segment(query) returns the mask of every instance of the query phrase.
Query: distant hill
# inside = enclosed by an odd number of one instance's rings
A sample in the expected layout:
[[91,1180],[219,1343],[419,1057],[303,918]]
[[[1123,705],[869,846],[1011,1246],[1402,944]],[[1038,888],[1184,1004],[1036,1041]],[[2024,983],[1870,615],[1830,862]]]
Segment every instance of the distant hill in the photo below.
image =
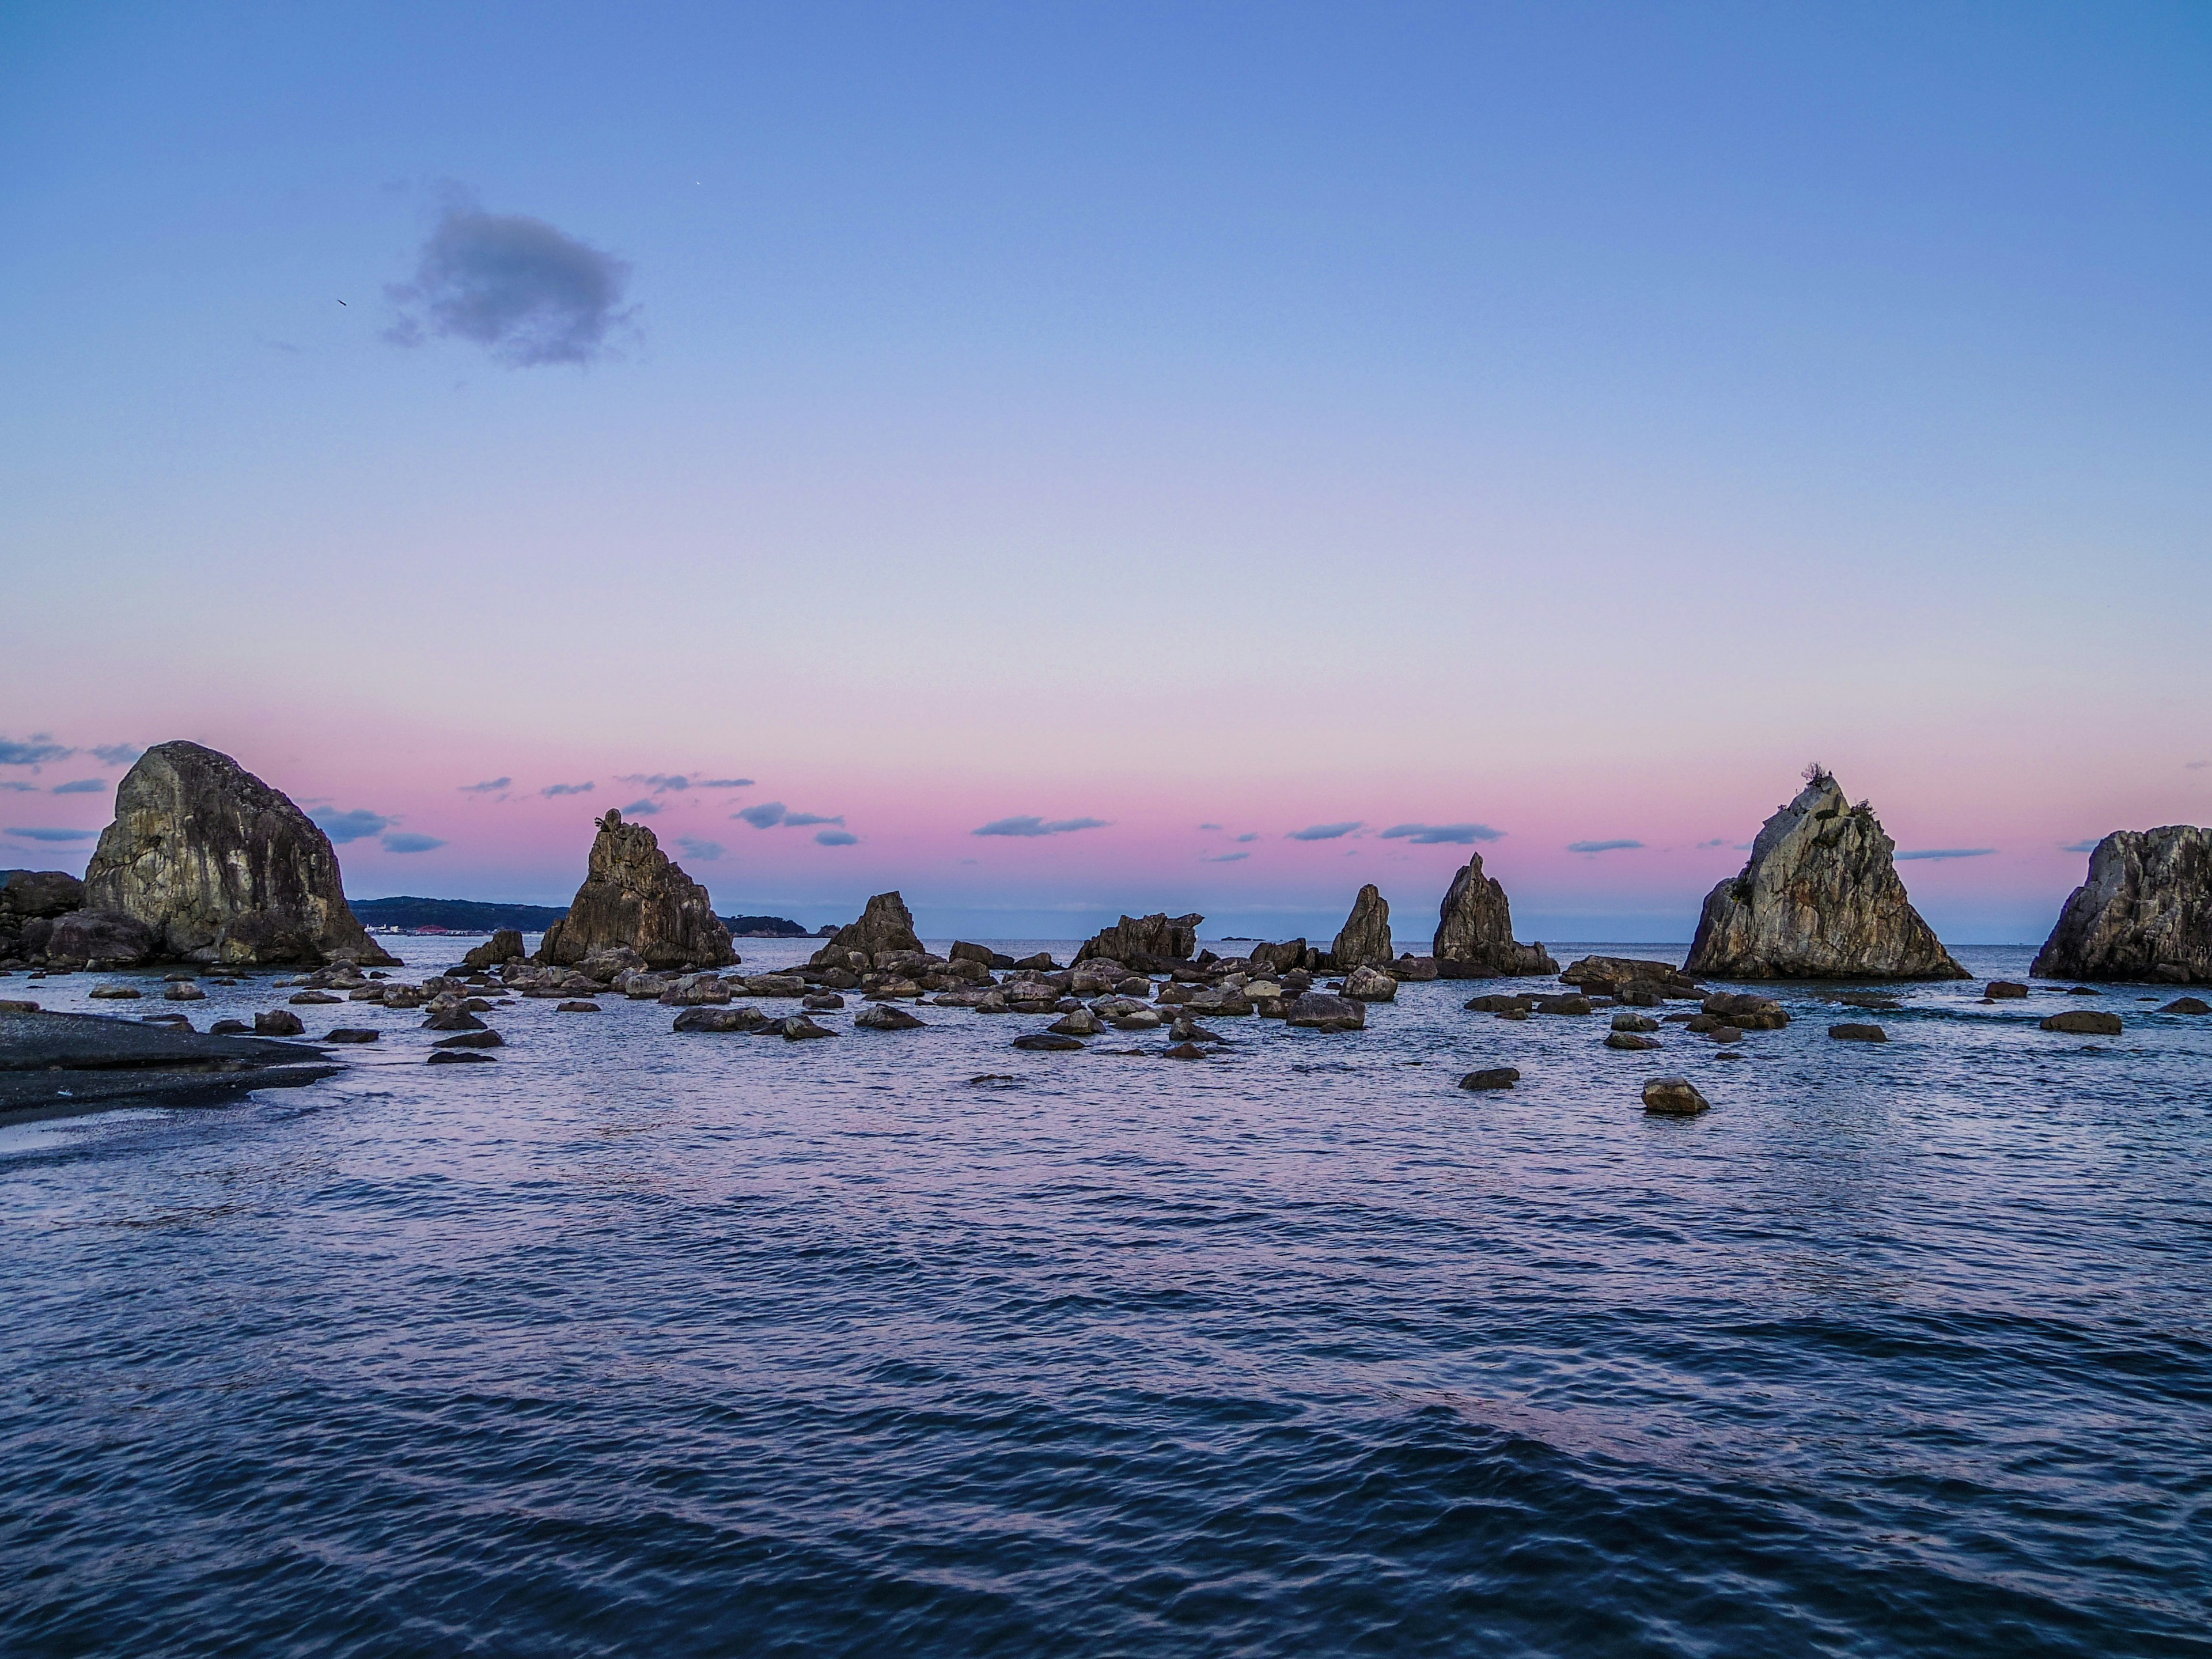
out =
[[[366,927],[406,928],[438,927],[458,933],[489,933],[503,927],[538,933],[567,913],[563,907],[407,896],[394,897],[348,901],[356,915]],[[807,937],[810,932],[795,921],[775,915],[721,917],[734,936]]]

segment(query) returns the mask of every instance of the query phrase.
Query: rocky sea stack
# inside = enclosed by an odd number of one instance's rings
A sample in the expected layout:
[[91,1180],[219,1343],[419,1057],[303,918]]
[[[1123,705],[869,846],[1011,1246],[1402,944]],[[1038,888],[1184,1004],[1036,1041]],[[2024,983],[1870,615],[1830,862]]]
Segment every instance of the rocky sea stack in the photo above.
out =
[[548,965],[574,965],[599,952],[628,948],[650,969],[708,968],[729,965],[738,961],[727,928],[714,913],[708,891],[662,853],[650,828],[623,822],[619,811],[611,809],[599,819],[585,879],[565,916],[550,925],[544,933],[537,959]]
[[1331,955],[1336,969],[1344,973],[1364,964],[1388,968],[1395,959],[1388,905],[1375,884],[1363,885],[1346,923],[1334,941]]
[[1558,972],[1558,965],[1540,944],[1522,945],[1513,939],[1509,902],[1501,884],[1486,875],[1479,852],[1456,873],[1443,901],[1431,951],[1439,977],[1450,979],[1547,975]]
[[1914,909],[1893,865],[1894,846],[1868,804],[1851,807],[1833,776],[1814,766],[1797,798],[1765,821],[1742,872],[1715,887],[1707,897],[1685,969],[1688,975],[1728,978],[1942,979],[1970,977]]
[[2144,831],[2116,831],[2101,839],[2091,854],[2087,879],[2069,896],[2056,927],[2030,968],[2032,976],[2204,984],[2212,982],[2212,829],[2175,824]]
[[839,930],[812,956],[811,967],[844,966],[850,952],[860,951],[872,963],[878,952],[921,951],[924,949],[915,929],[912,915],[897,890],[870,897],[860,919]]
[[88,867],[76,930],[131,937],[131,922],[145,930],[155,955],[225,965],[349,961],[360,965],[397,965],[365,931],[345,902],[337,858],[327,836],[289,799],[217,751],[186,741],[156,744],[137,761],[118,787],[115,821],[103,832]]
[[1074,959],[1078,963],[1102,957],[1147,971],[1154,963],[1169,967],[1191,960],[1197,954],[1197,930],[1205,918],[1197,913],[1170,919],[1164,913],[1156,913],[1139,919],[1124,915],[1115,927],[1103,930],[1081,945]]

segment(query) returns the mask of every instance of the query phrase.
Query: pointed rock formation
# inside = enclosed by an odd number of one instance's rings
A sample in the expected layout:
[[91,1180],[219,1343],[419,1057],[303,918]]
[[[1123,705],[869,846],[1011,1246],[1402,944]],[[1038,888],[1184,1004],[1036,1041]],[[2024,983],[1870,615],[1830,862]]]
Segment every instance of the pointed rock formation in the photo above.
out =
[[328,837],[290,799],[219,752],[186,741],[159,744],[138,758],[118,787],[115,821],[104,831],[84,877],[83,910],[121,914],[152,930],[160,955],[228,965],[348,960],[363,965],[396,965],[354,916],[344,898],[338,861]]
[[611,809],[600,820],[588,860],[587,873],[567,914],[544,931],[537,959],[545,964],[572,966],[595,954],[624,948],[635,951],[648,969],[720,967],[738,962],[726,927],[714,913],[708,891],[662,853],[650,828],[624,823],[618,810]]
[[2212,984],[2212,829],[2173,824],[2146,831],[2116,831],[2104,837],[2092,852],[2087,881],[2069,896],[2054,929],[2029,970],[2036,977]]
[[1485,875],[1480,854],[1475,853],[1455,877],[1443,901],[1431,951],[1439,977],[1454,979],[1554,974],[1559,967],[1540,944],[1523,945],[1513,940],[1509,901],[1499,882]]
[[1196,932],[1205,918],[1197,913],[1171,919],[1164,913],[1156,913],[1139,919],[1123,915],[1115,927],[1103,930],[1080,946],[1074,960],[1079,963],[1094,957],[1106,957],[1126,963],[1144,972],[1156,963],[1171,964],[1188,962],[1197,953]]
[[1362,887],[1345,925],[1332,945],[1332,956],[1336,971],[1346,972],[1365,964],[1387,969],[1395,958],[1387,902],[1372,883]]
[[1912,907],[1893,866],[1894,846],[1868,805],[1851,808],[1832,775],[1815,767],[1799,796],[1765,821],[1742,872],[1717,885],[1706,900],[1684,972],[1726,978],[1937,979],[1969,977]]
[[869,897],[860,918],[836,932],[812,957],[810,966],[846,965],[849,951],[861,951],[872,963],[878,953],[887,951],[921,951],[924,948],[915,930],[912,917],[899,892],[895,890]]

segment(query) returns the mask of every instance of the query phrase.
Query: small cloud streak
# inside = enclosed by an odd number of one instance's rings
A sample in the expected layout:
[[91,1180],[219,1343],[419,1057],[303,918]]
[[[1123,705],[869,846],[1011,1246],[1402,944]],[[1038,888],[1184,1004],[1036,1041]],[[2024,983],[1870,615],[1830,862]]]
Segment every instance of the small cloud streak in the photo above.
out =
[[594,792],[595,784],[590,781],[572,784],[565,783],[556,783],[543,787],[539,793],[541,797],[549,798],[586,794]]
[[141,748],[128,743],[106,745],[96,745],[88,751],[108,766],[122,766],[131,764],[144,752]]
[[36,842],[59,843],[79,842],[95,839],[100,832],[95,830],[41,827],[11,827],[5,831],[6,835]]
[[1235,842],[1239,844],[1255,842],[1261,839],[1259,831],[1243,833],[1235,837]]
[[1599,841],[1582,841],[1569,844],[1565,849],[1571,853],[1594,854],[1619,850],[1641,849],[1644,843],[1632,838]]
[[855,835],[842,830],[823,830],[817,832],[814,837],[816,843],[826,847],[848,846],[857,843],[860,838]]
[[1222,854],[1201,855],[1200,861],[1215,862],[1230,862],[1243,860],[1251,857],[1248,852],[1233,852]]
[[1696,843],[1697,850],[1709,850],[1730,846],[1724,837],[1717,837]]
[[1897,860],[1946,860],[1987,856],[1998,850],[1992,848],[1940,848],[1899,852],[1894,855]]
[[626,817],[642,817],[658,814],[662,809],[659,803],[647,796],[633,802],[621,809]]
[[697,861],[714,861],[720,859],[725,850],[722,843],[692,836],[685,836],[678,837],[678,844],[684,857]]
[[331,808],[321,808],[309,814],[312,820],[320,827],[333,843],[343,845],[378,835],[392,824],[392,818],[365,809],[356,809],[343,811]]
[[381,836],[380,844],[386,852],[405,854],[425,853],[447,844],[444,840],[426,835],[411,832],[390,832]]
[[690,778],[685,775],[621,775],[617,781],[645,786],[656,793],[686,790],[692,787]]
[[52,792],[57,795],[98,793],[103,793],[113,787],[103,779],[88,778],[55,786]]
[[785,827],[810,827],[815,825],[844,825],[844,815],[820,815],[805,812],[787,812],[782,821]]
[[1362,821],[1349,821],[1341,823],[1311,825],[1303,830],[1288,833],[1286,838],[1301,842],[1317,842],[1340,838],[1362,828]]
[[781,801],[757,805],[732,814],[733,818],[745,822],[757,830],[764,830],[776,826],[783,821],[786,809]]
[[2071,843],[2063,844],[2058,849],[2070,854],[2085,854],[2093,853],[2100,843],[2098,840],[2086,839]]
[[510,777],[501,777],[497,779],[481,781],[474,785],[459,787],[459,793],[478,794],[494,793],[506,790],[511,787],[513,781]]
[[9,765],[34,766],[69,757],[76,752],[74,749],[52,743],[45,733],[39,733],[25,743],[0,739],[0,764]]
[[1221,831],[1224,826],[1218,823],[1209,823],[1199,824],[1198,829],[1202,832],[1209,831],[1217,832]]
[[396,318],[384,337],[389,343],[412,348],[431,338],[458,338],[485,348],[493,360],[511,368],[588,363],[611,354],[607,337],[635,314],[622,306],[630,266],[531,216],[495,215],[459,202],[448,207],[422,248],[413,281],[386,287]]
[[1380,832],[1382,839],[1407,839],[1417,845],[1437,844],[1468,845],[1479,842],[1487,842],[1502,838],[1504,833],[1485,824],[1467,823],[1441,825],[1402,823]]
[[37,793],[38,786],[26,781],[12,780],[0,781],[0,789],[24,793]]
[[1069,833],[1108,826],[1107,821],[1087,817],[1048,821],[1036,816],[1016,816],[994,821],[970,831],[973,836],[1029,838]]
[[754,781],[748,778],[729,778],[726,779],[703,779],[696,781],[695,787],[702,788],[725,789],[744,788],[754,787]]

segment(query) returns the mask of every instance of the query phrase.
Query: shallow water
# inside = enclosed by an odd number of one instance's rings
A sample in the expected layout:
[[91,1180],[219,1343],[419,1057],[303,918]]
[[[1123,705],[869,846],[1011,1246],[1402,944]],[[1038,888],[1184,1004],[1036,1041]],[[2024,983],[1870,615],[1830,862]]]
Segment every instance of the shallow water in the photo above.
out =
[[[830,1653],[2210,1654],[2212,1020],[2153,1015],[2144,987],[1981,1007],[1978,985],[1908,988],[1900,1010],[1871,1016],[1792,992],[1788,1030],[1751,1034],[1738,1060],[1669,1027],[1659,1054],[1605,1050],[1603,1018],[1496,1021],[1460,1006],[1492,985],[1429,983],[1343,1037],[1216,1019],[1231,1047],[1202,1064],[1160,1060],[1165,1033],[1115,1034],[1073,1055],[1010,1050],[1041,1019],[921,1007],[921,1032],[840,1031],[833,1042],[670,1032],[671,1009],[617,1001],[596,1016],[522,1000],[491,1017],[510,1040],[495,1065],[426,1068],[420,1017],[357,1003],[301,1010],[311,1029],[375,1024],[387,1035],[343,1078],[214,1110],[118,1113],[0,1131],[9,1307],[0,1337],[0,1650],[10,1654]],[[1638,1087],[1661,1071],[1693,1077],[1716,1109],[1688,1122],[1646,1118]],[[2127,1034],[2098,1042],[2038,1031],[2040,1014],[2083,1004],[2121,1011]],[[126,1016],[176,1006],[87,1002],[86,975],[0,990]],[[267,978],[180,1008],[196,1023],[283,1000]],[[1461,1092],[1461,1073],[1495,1064],[1523,1070],[1510,1094]],[[802,959],[815,942],[741,941],[750,970]],[[404,939],[412,978],[474,942]],[[1966,951],[1978,975],[2023,977],[2027,951]],[[1829,1042],[1830,1021],[1875,1018],[1887,1047]]]

